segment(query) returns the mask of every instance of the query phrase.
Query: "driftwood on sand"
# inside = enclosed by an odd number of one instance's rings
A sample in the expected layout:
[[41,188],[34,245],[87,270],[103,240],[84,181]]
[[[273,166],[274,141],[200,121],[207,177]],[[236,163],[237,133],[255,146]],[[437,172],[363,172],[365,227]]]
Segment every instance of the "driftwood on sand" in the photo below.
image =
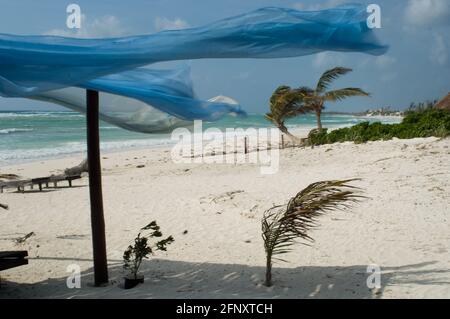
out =
[[11,180],[18,179],[19,177],[18,175],[14,174],[0,174],[0,179]]
[[14,239],[14,242],[17,244],[24,244],[28,238],[33,237],[31,236],[35,236],[35,233],[33,232],[31,232],[25,235],[26,236],[19,237]]
[[83,173],[88,172],[88,164],[87,159],[85,159],[78,165],[64,170],[64,174],[67,176],[76,175],[80,175]]
[[[14,174],[0,174],[0,181],[1,179],[8,180],[12,180],[18,178],[18,176]],[[0,204],[0,208],[7,210],[9,209],[9,206],[5,204],[1,203]]]

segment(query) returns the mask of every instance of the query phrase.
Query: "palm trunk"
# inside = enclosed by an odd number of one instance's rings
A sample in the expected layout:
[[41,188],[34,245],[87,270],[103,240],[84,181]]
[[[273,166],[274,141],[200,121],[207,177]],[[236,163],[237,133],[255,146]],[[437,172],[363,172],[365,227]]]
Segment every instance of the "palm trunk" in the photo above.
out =
[[316,110],[316,113],[317,127],[320,132],[322,129],[321,116],[321,112],[319,109],[317,112]]
[[297,137],[290,133],[283,123],[280,123],[279,125],[278,123],[278,127],[281,132],[285,134],[291,139],[294,144],[301,142],[301,139]]
[[270,287],[272,286],[272,266],[271,255],[267,255],[266,258],[266,269],[265,282],[265,286]]

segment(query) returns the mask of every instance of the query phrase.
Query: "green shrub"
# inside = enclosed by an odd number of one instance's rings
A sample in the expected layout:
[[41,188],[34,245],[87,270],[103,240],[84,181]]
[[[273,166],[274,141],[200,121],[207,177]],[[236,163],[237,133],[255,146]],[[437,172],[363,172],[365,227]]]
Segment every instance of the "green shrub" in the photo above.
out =
[[368,122],[363,122],[353,126],[334,130],[328,133],[327,128],[320,131],[314,130],[309,136],[309,140],[310,144],[315,145],[330,144],[338,142],[352,141],[356,143],[364,143],[368,141],[387,140],[394,138],[405,139],[420,137],[428,137],[432,136],[439,137],[445,137],[450,135],[450,112],[432,108],[427,108],[414,111],[408,111],[400,124],[383,124],[379,122],[370,123]]
[[153,244],[149,244],[149,239],[156,238],[161,238],[163,235],[155,220],[150,223],[141,229],[134,241],[134,244],[128,246],[123,255],[124,265],[123,264],[124,269],[128,270],[131,276],[130,277],[137,280],[139,269],[143,260],[149,258],[148,256],[152,254],[157,250],[162,251],[166,251],[166,246],[172,243],[174,240],[172,236],[170,236],[165,239],[160,240]]

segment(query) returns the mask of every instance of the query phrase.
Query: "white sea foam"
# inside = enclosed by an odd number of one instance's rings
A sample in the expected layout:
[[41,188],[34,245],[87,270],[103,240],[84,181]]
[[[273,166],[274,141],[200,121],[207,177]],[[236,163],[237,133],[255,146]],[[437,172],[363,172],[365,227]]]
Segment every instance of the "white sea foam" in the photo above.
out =
[[0,129],[0,134],[7,134],[21,132],[28,132],[33,131],[33,129],[17,128],[8,128],[6,129]]
[[84,117],[84,115],[79,113],[71,112],[0,112],[0,118],[29,118],[33,117],[40,118],[46,118],[65,117]]
[[[6,149],[0,150],[0,166],[4,166],[19,162],[29,162],[37,160],[51,159],[64,157],[78,154],[85,155],[86,153],[86,142],[68,142],[55,147],[46,147],[35,149]],[[111,152],[132,149],[155,147],[174,144],[170,139],[157,139],[153,138],[151,139],[133,140],[111,141],[101,142],[101,152]]]

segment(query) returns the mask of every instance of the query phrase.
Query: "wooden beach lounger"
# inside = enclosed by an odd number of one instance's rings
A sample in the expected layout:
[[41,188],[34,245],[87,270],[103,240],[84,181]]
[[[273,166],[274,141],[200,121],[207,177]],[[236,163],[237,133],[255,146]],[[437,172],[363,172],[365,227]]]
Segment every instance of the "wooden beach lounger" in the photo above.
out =
[[29,255],[27,251],[3,251],[5,252],[0,252],[0,271],[1,271],[28,264],[28,259],[25,258]]
[[22,193],[25,189],[25,186],[31,186],[31,180],[19,180],[17,181],[12,181],[0,183],[0,193],[3,193],[4,189],[7,188],[17,188],[18,191],[22,191]]
[[75,180],[80,179],[83,177],[80,175],[70,175],[68,176],[64,175],[62,176],[52,176],[50,177],[50,181],[53,182],[55,188],[57,187],[57,183],[63,181],[68,181],[69,187],[72,187],[72,181]]
[[66,179],[68,181],[69,185],[69,187],[72,187],[72,181],[75,180],[83,178],[80,176],[82,175],[70,175],[72,176],[67,176]]
[[16,188],[20,192],[24,192],[26,185],[33,189],[34,185],[38,185],[40,191],[42,191],[44,185],[47,189],[50,183],[53,183],[53,188],[57,188],[59,182],[68,181],[69,187],[72,187],[73,180],[81,179],[83,177],[80,175],[68,175],[70,176],[62,175],[52,176],[39,178],[35,178],[30,180],[23,180],[6,182],[0,183],[0,193],[3,193],[4,189],[9,188]]
[[48,188],[50,180],[50,177],[44,177],[42,178],[36,178],[31,180],[32,184],[31,183],[31,187],[33,190],[33,185],[37,185],[36,184],[39,186],[39,190],[42,191],[42,186],[44,183],[47,188]]
[[42,185],[46,184],[45,185],[47,189],[49,187],[49,183],[52,182],[55,189],[57,186],[58,182],[64,181],[68,181],[69,187],[72,187],[72,181],[78,179],[82,179],[81,175],[71,175],[69,176],[61,175],[59,176],[53,176],[40,178],[32,179],[32,184],[36,184],[39,186],[39,190],[42,191]]

